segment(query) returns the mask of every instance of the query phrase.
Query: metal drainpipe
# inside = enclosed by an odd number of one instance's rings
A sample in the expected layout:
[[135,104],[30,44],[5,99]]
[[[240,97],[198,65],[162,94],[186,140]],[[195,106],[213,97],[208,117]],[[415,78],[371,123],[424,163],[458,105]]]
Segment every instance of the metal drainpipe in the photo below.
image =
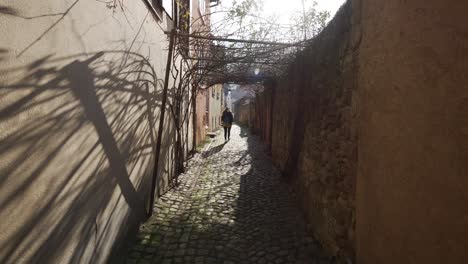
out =
[[166,69],[164,86],[163,91],[163,96],[161,106],[161,111],[158,132],[158,136],[156,146],[155,161],[153,171],[153,176],[152,178],[149,209],[147,213],[151,217],[153,213],[154,195],[155,197],[157,178],[158,180],[158,168],[160,159],[162,138],[163,137],[164,125],[165,113],[167,100],[168,88],[169,77],[172,64],[172,56],[174,47],[175,35],[175,29],[173,29],[170,34],[169,50],[168,53]]

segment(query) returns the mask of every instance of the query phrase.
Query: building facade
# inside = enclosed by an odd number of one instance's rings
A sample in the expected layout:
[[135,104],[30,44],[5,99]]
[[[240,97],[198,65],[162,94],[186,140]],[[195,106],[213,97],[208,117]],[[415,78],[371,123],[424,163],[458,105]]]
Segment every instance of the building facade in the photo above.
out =
[[208,120],[209,132],[213,132],[217,130],[221,127],[221,117],[224,110],[223,106],[224,102],[224,93],[222,84],[216,84],[209,88],[208,97]]
[[207,133],[209,128],[208,123],[208,98],[209,90],[199,90],[197,94],[196,101],[196,145],[198,145],[202,143],[206,138]]
[[[97,1],[59,0],[37,1],[17,0],[1,3],[0,30],[0,170],[0,263],[106,263],[124,237],[138,226],[152,206],[148,204],[153,176],[157,174],[157,194],[167,189],[174,174],[173,162],[175,133],[174,122],[170,114],[166,112],[162,134],[158,134],[163,86],[168,53],[169,39],[165,33],[180,24],[179,11],[174,1],[161,0],[119,1]],[[159,166],[154,170],[156,141],[161,135],[162,141]],[[188,149],[192,137],[188,135],[186,144]]]

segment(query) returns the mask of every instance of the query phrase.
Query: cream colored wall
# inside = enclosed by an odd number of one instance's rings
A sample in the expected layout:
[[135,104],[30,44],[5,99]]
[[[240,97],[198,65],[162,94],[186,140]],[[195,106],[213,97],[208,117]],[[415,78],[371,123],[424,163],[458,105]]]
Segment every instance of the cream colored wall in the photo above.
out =
[[[190,0],[191,10],[191,15],[192,23],[191,21],[192,28],[192,32],[197,32],[197,27],[204,25],[208,25],[210,23],[209,19],[210,18],[206,15],[210,13],[209,8],[210,4],[208,0],[194,0]],[[205,3],[205,7],[206,9],[204,13],[200,11],[200,2],[202,1],[206,2]]]
[[[168,30],[168,20],[157,21],[148,10],[143,0],[125,1],[123,9],[110,7],[100,1],[88,0],[51,0],[47,1],[3,0],[0,4],[0,124],[0,263],[105,263],[114,244],[143,217],[151,180],[157,129],[168,42],[162,30]],[[171,165],[173,129],[168,113],[165,129],[161,170],[165,174],[160,180],[160,190],[165,187],[172,170]]]
[[[214,131],[220,128],[221,123],[221,119],[222,113],[224,109],[222,109],[221,100],[223,99],[221,99],[223,95],[222,84],[217,84],[209,88],[210,89],[209,94],[209,129],[210,131]],[[212,96],[213,92],[214,90],[215,95],[214,97]],[[219,93],[219,97],[218,99],[218,95]]]

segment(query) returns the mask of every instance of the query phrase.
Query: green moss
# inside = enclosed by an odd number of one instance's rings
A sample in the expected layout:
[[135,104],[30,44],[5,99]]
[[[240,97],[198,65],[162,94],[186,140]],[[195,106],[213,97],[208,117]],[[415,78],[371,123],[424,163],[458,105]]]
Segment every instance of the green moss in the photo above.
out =
[[197,147],[197,151],[202,151],[209,142],[210,144],[211,139],[210,141],[210,138],[206,137],[205,140],[200,143]]

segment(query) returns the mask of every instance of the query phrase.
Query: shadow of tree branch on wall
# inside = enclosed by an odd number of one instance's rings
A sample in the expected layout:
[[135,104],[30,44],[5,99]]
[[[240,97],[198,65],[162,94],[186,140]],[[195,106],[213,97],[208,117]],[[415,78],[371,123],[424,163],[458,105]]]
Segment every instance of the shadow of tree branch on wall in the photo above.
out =
[[30,16],[21,15],[18,10],[15,9],[11,7],[5,6],[0,6],[0,14],[9,15],[29,20],[34,19],[46,17],[51,17],[64,15],[64,13],[63,12],[59,13],[44,14],[40,15]]
[[[64,257],[71,263],[92,262],[102,262],[107,256],[111,242],[126,231],[121,229],[122,225],[140,220],[144,215],[148,189],[154,157],[155,124],[158,120],[161,96],[156,73],[147,58],[138,53],[126,51],[104,51],[90,55],[81,54],[60,58],[44,57],[31,64],[14,69],[0,70],[6,81],[0,84],[0,96],[6,103],[0,109],[0,207],[0,228],[6,237],[0,245],[0,263],[29,262],[50,263]],[[18,81],[17,75],[26,76]]]
[[[19,10],[13,7],[5,5],[0,5],[0,15],[11,16],[19,18],[26,20],[32,20],[44,18],[59,17],[52,23],[33,40],[27,45],[19,51],[17,57],[21,57],[21,56],[35,45],[41,40],[45,38],[45,36],[61,23],[71,12],[74,8],[81,0],[75,0],[62,12],[50,13],[34,15],[25,15]],[[108,1],[94,0],[106,5],[107,8],[116,10],[117,8],[121,11],[130,27],[132,27],[128,17],[126,13],[127,9],[122,1]],[[138,32],[137,34],[137,35],[141,32]]]
[[13,8],[8,6],[2,6],[4,5],[0,6],[0,14],[7,15],[18,16],[18,12],[17,10]]
[[80,0],[76,0],[63,12],[50,14],[46,14],[34,16],[28,16],[20,15],[20,13],[15,9],[11,7],[5,6],[0,6],[0,14],[11,15],[17,17],[19,17],[25,19],[33,19],[45,17],[61,16],[45,30],[36,38],[29,44],[18,53],[18,58],[22,55],[33,46],[37,43],[48,33],[60,23],[70,12]]

